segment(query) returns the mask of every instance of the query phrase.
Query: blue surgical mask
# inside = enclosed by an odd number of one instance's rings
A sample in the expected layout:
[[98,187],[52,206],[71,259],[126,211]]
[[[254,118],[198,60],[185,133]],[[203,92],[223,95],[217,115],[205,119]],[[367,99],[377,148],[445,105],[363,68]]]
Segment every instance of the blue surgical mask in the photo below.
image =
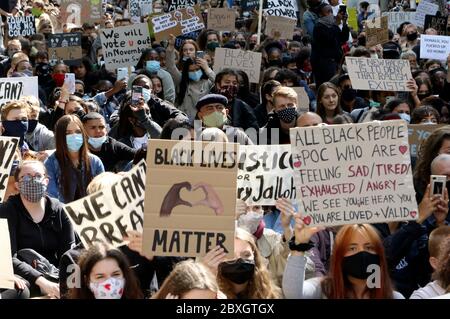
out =
[[408,124],[410,123],[410,119],[411,119],[409,114],[405,113],[401,113],[397,114],[399,115],[401,119],[405,120]]
[[107,136],[105,135],[101,137],[89,137],[88,142],[94,149],[97,149],[101,147],[106,140],[107,138]]
[[158,72],[160,69],[160,62],[158,61],[153,60],[149,61],[146,61],[146,70],[152,73]]
[[199,81],[201,78],[203,74],[204,73],[200,70],[198,70],[194,72],[189,72],[189,79],[193,81]]
[[142,94],[143,92],[143,97],[146,104],[150,99],[151,97],[151,90],[144,88],[143,87]]
[[72,134],[66,135],[66,141],[69,151],[74,152],[78,152],[82,146],[83,144],[83,135],[81,134],[76,133]]

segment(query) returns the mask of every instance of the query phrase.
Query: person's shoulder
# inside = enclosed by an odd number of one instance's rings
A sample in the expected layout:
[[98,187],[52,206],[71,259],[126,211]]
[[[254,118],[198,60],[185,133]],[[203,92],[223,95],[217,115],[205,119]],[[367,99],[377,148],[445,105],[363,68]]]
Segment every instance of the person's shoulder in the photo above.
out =
[[63,208],[64,204],[59,200],[56,198],[48,196],[46,196],[46,200],[48,201],[49,205],[50,209],[51,207],[52,212],[55,212],[60,213],[64,211]]
[[97,163],[102,163],[101,159],[96,155],[89,152],[88,155],[90,160]]
[[55,151],[45,160],[44,164],[48,170],[49,169],[55,167],[59,164],[58,163],[56,156],[56,151]]
[[405,299],[405,298],[401,293],[397,291],[393,291],[393,299]]
[[16,217],[17,215],[17,210],[12,207],[17,207],[18,203],[21,201],[19,193],[15,195],[13,195],[9,196],[8,200],[0,204],[0,218],[5,218]]

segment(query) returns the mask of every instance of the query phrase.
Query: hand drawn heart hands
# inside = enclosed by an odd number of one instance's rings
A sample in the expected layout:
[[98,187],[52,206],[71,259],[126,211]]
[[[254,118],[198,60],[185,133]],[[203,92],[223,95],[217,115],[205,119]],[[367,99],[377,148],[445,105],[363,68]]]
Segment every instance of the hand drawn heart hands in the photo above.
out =
[[[169,190],[163,200],[160,211],[160,217],[169,217],[176,206],[181,205],[192,207],[201,205],[206,206],[210,208],[214,211],[216,215],[220,215],[224,213],[224,209],[223,204],[220,198],[217,193],[214,189],[212,185],[202,182],[192,185],[188,182],[182,182],[173,185]],[[201,189],[206,196],[204,198],[195,202],[191,203],[185,200],[180,197],[180,191],[184,188],[191,192],[195,192],[196,190]]]

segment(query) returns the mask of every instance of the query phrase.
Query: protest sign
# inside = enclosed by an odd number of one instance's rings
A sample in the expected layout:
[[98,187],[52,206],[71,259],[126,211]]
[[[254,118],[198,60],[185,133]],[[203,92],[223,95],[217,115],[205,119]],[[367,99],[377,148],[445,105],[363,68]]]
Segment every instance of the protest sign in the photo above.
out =
[[421,1],[417,7],[415,14],[415,24],[419,27],[424,27],[425,19],[425,15],[430,15],[434,16],[438,11],[439,7],[437,4],[431,3],[432,2]]
[[389,91],[409,91],[406,85],[407,81],[412,78],[409,62],[408,60],[378,59],[355,57],[346,57],[346,63],[353,89],[364,90]]
[[14,275],[12,258],[10,237],[7,219],[0,219],[0,289],[14,289],[15,284],[14,281]]
[[148,144],[147,162],[148,166],[145,199],[143,246],[144,253],[160,256],[203,256],[210,250],[218,245],[222,246],[227,254],[232,257],[234,250],[234,240],[236,197],[236,191],[239,144],[223,143],[159,140],[152,139]]
[[234,68],[239,69],[245,72],[248,76],[251,83],[259,83],[260,77],[260,68],[261,64],[262,54],[258,52],[247,51],[235,49],[223,48],[217,48],[215,51],[214,67],[213,67],[216,74],[225,68]]
[[178,51],[181,47],[181,46],[186,39],[190,39],[195,40],[197,39],[201,31],[200,30],[198,31],[190,32],[176,37],[175,42],[175,47]]
[[408,139],[408,130],[406,122],[402,120],[371,122],[366,123],[296,128],[290,130],[295,183],[298,193],[300,210],[304,216],[304,224],[311,226],[322,225],[327,226],[412,220],[418,218],[418,211],[413,182]]
[[167,0],[168,4],[167,9],[163,10],[166,12],[174,11],[176,10],[194,6],[199,2],[196,0]]
[[208,12],[208,29],[212,29],[218,31],[234,31],[235,27],[236,14],[234,9],[222,8],[210,8]]
[[61,33],[57,34],[48,34],[48,50],[49,60],[51,65],[55,65],[59,60],[63,60],[66,65],[78,65],[81,61],[82,57],[81,40],[81,33]]
[[24,96],[33,96],[38,98],[38,79],[37,75],[32,77],[16,77],[0,78],[0,107],[6,102],[13,100],[17,100]]
[[13,38],[22,36],[23,37],[27,37],[32,35],[36,33],[35,17],[30,15],[31,16],[25,16],[7,17],[8,31],[8,37]]
[[13,137],[0,136],[0,203],[4,202],[4,198],[8,185],[8,181],[13,163],[14,161],[14,157],[17,146],[19,142],[19,138]]
[[70,220],[75,230],[79,235],[84,247],[89,247],[94,241],[104,241],[116,247],[124,244],[123,238],[127,236],[127,231],[133,231],[142,232],[146,173],[146,162],[143,160],[128,172],[124,174],[121,180],[111,186],[94,193],[64,206],[65,211]]
[[428,28],[432,28],[436,30],[439,36],[440,35],[447,35],[447,30],[448,16],[442,17],[443,16],[438,16],[426,15],[425,18],[424,26],[424,30],[427,30]]
[[241,145],[239,149],[240,156],[239,159],[239,167],[237,181],[237,192],[238,198],[244,201],[249,205],[275,205],[277,200],[281,198],[296,199],[296,189],[294,185],[293,171],[291,149],[290,145],[255,145],[243,146]]
[[388,18],[388,26],[391,31],[395,33],[396,33],[398,28],[403,22],[407,22],[414,23],[415,21],[415,12],[384,12],[383,11],[382,16],[387,16]]
[[432,125],[428,124],[408,124],[408,131],[410,150],[411,157],[417,157],[419,153],[422,142],[426,140],[435,130],[446,125],[442,124],[436,124]]
[[189,7],[170,12],[160,15],[152,17],[150,21],[152,22],[155,38],[157,42],[165,40],[169,38],[170,34],[177,36],[192,32],[206,28],[200,13],[200,7],[201,6],[197,5],[193,7]]
[[292,89],[294,89],[296,91],[298,99],[297,109],[300,114],[309,111],[309,106],[310,102],[309,97],[304,87],[292,87]]
[[100,30],[100,34],[105,62],[106,69],[112,71],[118,68],[123,67],[135,66],[140,58],[143,50],[151,46],[151,39],[149,34],[148,25],[145,23],[139,23],[126,26]]
[[382,17],[380,18],[376,18],[366,25],[364,30],[366,34],[366,47],[370,48],[379,44],[382,44],[390,40],[389,39],[388,17]]
[[241,6],[243,11],[251,11],[259,7],[259,0],[241,0]]
[[278,0],[268,0],[264,1],[263,8],[263,12],[265,16],[278,16],[287,18],[297,20],[297,14],[298,8],[296,0],[286,0],[282,1]]
[[446,60],[450,52],[450,37],[446,36],[422,35],[420,43],[420,59],[429,59]]
[[102,23],[103,13],[102,4],[100,0],[61,0],[60,17],[62,24],[71,23],[77,26],[81,26],[84,22],[95,23]]
[[296,24],[296,20],[290,19],[286,19],[285,17],[273,16],[266,16],[266,23],[265,34],[269,36],[274,37],[276,32],[280,32],[279,39],[285,39],[289,40],[293,38],[294,31]]
[[129,3],[129,14],[130,18],[133,23],[140,23],[141,19],[141,17],[150,15],[153,11],[153,0],[130,0]]

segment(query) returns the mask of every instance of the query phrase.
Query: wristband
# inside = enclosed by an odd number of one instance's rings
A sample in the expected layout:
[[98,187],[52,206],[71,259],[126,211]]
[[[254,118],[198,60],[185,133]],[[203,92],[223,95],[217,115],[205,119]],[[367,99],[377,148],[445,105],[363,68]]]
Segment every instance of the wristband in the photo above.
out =
[[309,250],[315,246],[314,243],[313,244],[310,240],[308,243],[305,243],[295,244],[295,236],[293,236],[289,242],[289,246],[290,250],[298,251],[300,252],[304,252]]

